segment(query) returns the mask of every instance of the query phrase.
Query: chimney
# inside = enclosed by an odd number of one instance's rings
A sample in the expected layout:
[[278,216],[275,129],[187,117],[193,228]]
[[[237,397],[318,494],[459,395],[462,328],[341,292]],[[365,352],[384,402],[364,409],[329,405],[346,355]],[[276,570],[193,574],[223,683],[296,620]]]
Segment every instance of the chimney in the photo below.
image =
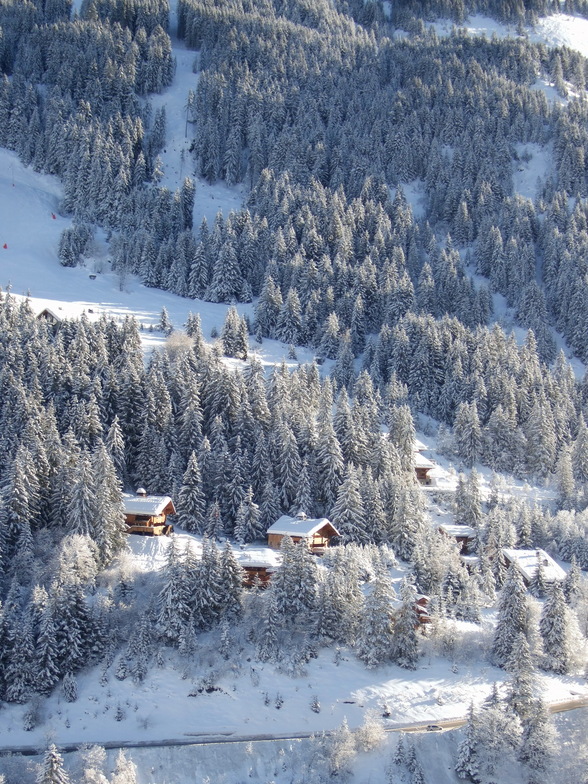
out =
[[136,491],[136,495],[138,496],[145,497],[147,496],[147,492],[143,487],[139,487]]

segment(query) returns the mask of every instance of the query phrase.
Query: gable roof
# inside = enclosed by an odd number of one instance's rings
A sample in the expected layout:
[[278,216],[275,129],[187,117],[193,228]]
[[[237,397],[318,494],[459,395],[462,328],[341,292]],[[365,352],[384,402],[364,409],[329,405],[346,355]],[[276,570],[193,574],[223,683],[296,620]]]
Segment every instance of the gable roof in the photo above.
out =
[[438,529],[449,536],[457,538],[465,538],[472,539],[476,537],[476,533],[475,529],[467,525],[453,524],[439,524]]
[[232,551],[240,566],[244,568],[266,568],[269,572],[277,569],[282,563],[282,553],[268,547],[246,547],[243,549],[236,549]]
[[308,538],[325,526],[327,525],[331,527],[335,533],[335,535],[339,535],[339,532],[327,518],[311,519],[313,518],[295,518],[284,515],[268,528],[267,533],[270,534]]
[[435,467],[435,463],[434,463],[419,452],[413,452],[413,465],[417,468],[423,468],[430,469]]
[[[142,515],[154,516],[162,514],[164,511],[168,514],[175,514],[175,509],[172,499],[168,496],[157,496],[153,495],[141,496],[124,492],[123,497],[125,514]],[[167,506],[171,506],[170,510]]]
[[539,560],[542,563],[544,576],[547,582],[552,582],[556,580],[563,580],[566,575],[565,571],[543,550],[539,549],[519,549],[503,548],[503,554],[509,563],[514,563],[524,578],[528,581],[532,580],[538,566]]
[[63,320],[63,316],[57,315],[50,307],[46,307],[36,315],[36,319],[50,319],[56,322],[59,322]]

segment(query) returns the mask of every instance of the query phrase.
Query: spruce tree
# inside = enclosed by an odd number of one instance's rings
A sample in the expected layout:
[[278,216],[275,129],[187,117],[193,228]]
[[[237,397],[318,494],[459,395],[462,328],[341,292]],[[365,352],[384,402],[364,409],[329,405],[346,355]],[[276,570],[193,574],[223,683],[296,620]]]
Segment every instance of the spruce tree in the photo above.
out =
[[554,580],[551,585],[546,599],[543,606],[539,627],[544,649],[543,668],[561,674],[568,672],[570,668],[572,655],[570,632],[570,622],[569,611],[566,605],[562,586],[559,580]]
[[367,524],[361,496],[359,490],[359,484],[356,472],[352,466],[348,465],[345,478],[339,489],[336,502],[329,513],[329,517],[341,535],[343,543],[354,542],[358,544],[368,544],[370,540],[367,531]]
[[259,507],[253,500],[253,491],[250,485],[243,501],[240,504],[236,518],[234,534],[236,540],[241,543],[249,543],[263,538],[265,533],[261,520],[261,516]]
[[55,745],[51,744],[45,752],[43,762],[40,767],[36,780],[37,784],[69,784],[70,779],[63,765],[63,759]]
[[383,571],[379,571],[375,576],[371,586],[371,590],[364,599],[357,635],[356,648],[358,657],[365,663],[368,668],[374,668],[390,660],[392,635],[391,602],[394,596],[394,592],[388,577]]
[[417,631],[418,623],[418,616],[415,608],[416,600],[416,593],[413,582],[405,578],[402,584],[400,597],[401,605],[395,617],[392,631],[391,658],[401,667],[412,670],[416,669],[419,655]]
[[508,570],[505,582],[502,588],[499,603],[499,612],[492,650],[492,660],[497,666],[505,668],[510,660],[517,637],[521,633],[528,638],[529,630],[529,618],[526,591],[521,575],[515,566],[511,565]]
[[190,456],[187,467],[182,479],[182,484],[179,490],[176,509],[178,525],[186,531],[201,533],[204,529],[205,501],[202,479],[197,454],[193,451]]

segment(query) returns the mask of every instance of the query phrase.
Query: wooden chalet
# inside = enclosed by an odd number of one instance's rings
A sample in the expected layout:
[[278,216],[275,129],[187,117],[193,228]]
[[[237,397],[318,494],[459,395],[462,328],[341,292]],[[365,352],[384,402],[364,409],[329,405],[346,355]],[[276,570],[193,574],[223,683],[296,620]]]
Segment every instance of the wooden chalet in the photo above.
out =
[[37,320],[46,322],[51,328],[55,331],[63,319],[62,317],[57,314],[50,308],[46,307],[36,316]]
[[528,586],[534,576],[540,563],[541,564],[544,578],[546,584],[564,580],[566,573],[543,549],[522,549],[504,548],[502,552],[508,565],[514,564],[522,576],[524,583]]
[[467,525],[441,524],[438,528],[439,532],[455,540],[458,546],[460,554],[465,555],[469,555],[474,548],[476,540],[476,533],[475,529]]
[[267,531],[269,548],[279,549],[285,536],[290,537],[294,543],[304,541],[312,552],[319,554],[329,545],[332,538],[341,535],[328,519],[324,518],[316,519],[308,518],[302,512],[295,517],[284,515],[277,520]]
[[428,610],[429,601],[429,597],[425,595],[421,594],[416,596],[415,603],[415,611],[417,615],[419,625],[429,624],[431,621],[431,617]]
[[257,584],[262,587],[266,587],[270,580],[272,575],[281,564],[282,560],[281,553],[267,547],[250,547],[242,546],[240,550],[234,551],[235,558],[243,571],[243,585],[247,587],[251,587]]
[[145,489],[139,488],[135,494],[123,494],[124,508],[128,532],[145,535],[167,535],[173,532],[173,526],[166,522],[167,516],[175,514],[175,509],[172,499],[168,496],[147,495]]

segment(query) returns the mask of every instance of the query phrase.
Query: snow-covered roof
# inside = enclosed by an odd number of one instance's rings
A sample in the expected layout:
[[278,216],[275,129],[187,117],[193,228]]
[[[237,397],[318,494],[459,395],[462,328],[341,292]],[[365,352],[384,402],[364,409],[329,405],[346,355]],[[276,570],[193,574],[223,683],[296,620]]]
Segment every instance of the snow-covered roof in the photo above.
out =
[[338,536],[339,533],[330,521],[326,518],[315,519],[309,518],[292,517],[284,515],[268,528],[267,533],[287,536],[304,537],[310,537],[326,525],[330,525]]
[[146,496],[124,493],[123,498],[125,513],[128,514],[153,516],[162,514],[166,507],[171,504],[171,510],[168,511],[169,515],[175,513],[175,509],[172,500],[169,496],[164,496],[146,495]]
[[278,551],[267,547],[257,547],[255,548],[244,548],[243,550],[237,549],[233,550],[236,559],[241,567],[246,568],[266,568],[269,570],[277,569],[282,563],[282,554]]
[[415,452],[413,458],[413,462],[415,467],[422,468],[431,468],[435,467],[435,463],[434,463],[419,452]]
[[439,530],[454,538],[475,538],[476,534],[475,529],[467,525],[445,524],[439,525]]
[[37,318],[50,318],[57,322],[62,321],[63,317],[54,312],[53,310],[48,307],[46,307],[38,313]]
[[503,553],[508,562],[514,563],[520,572],[527,581],[531,580],[536,572],[539,561],[541,561],[546,582],[551,582],[557,580],[563,580],[566,575],[565,571],[544,551],[540,549],[516,549],[504,548]]
[[417,438],[415,438],[413,444],[413,450],[416,452],[420,452],[424,451],[428,449],[428,446]]

